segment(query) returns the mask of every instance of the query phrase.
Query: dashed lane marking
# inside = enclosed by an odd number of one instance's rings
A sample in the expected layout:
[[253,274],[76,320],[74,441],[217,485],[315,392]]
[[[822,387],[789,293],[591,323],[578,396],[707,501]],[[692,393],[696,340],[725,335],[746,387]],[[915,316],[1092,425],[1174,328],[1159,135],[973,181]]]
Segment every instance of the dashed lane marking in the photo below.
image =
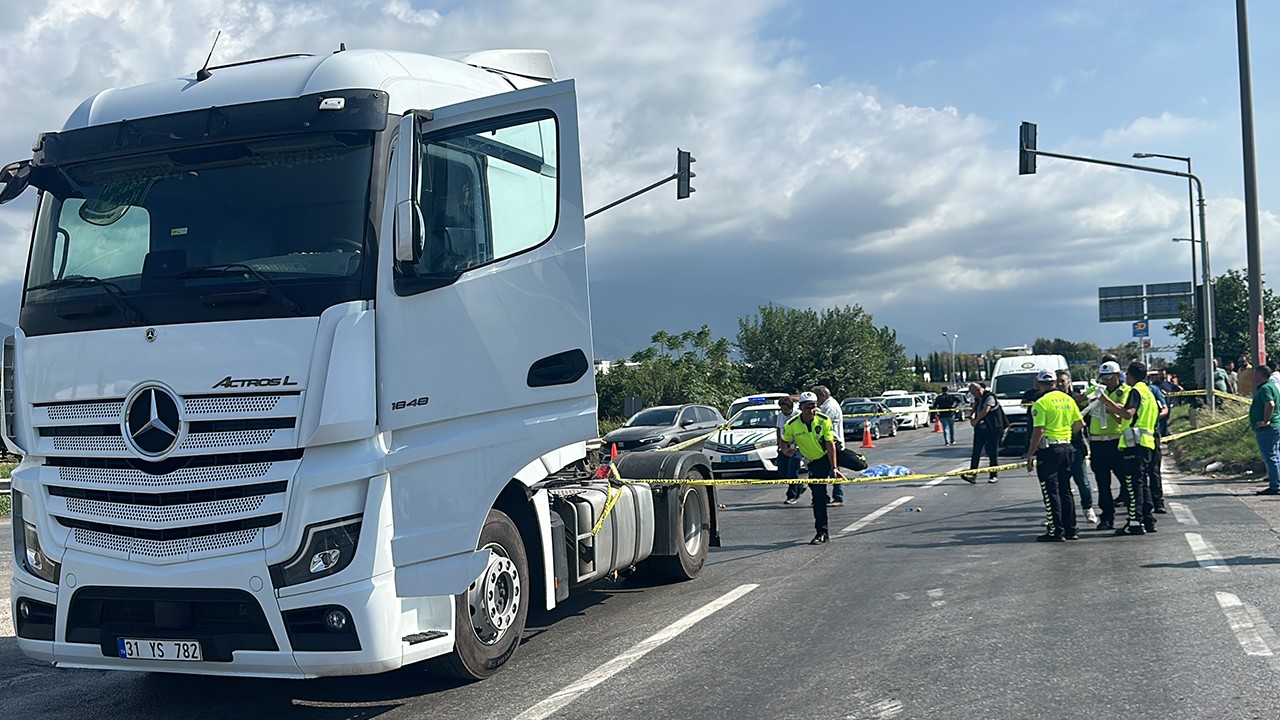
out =
[[569,704],[585,693],[627,668],[650,652],[678,636],[700,621],[722,609],[758,587],[758,584],[744,584],[685,616],[574,682],[518,715],[514,720],[543,720]]
[[946,601],[941,599],[944,592],[942,588],[936,588],[925,591],[926,593],[931,599],[931,607],[941,607],[945,605]]
[[842,535],[853,533],[865,527],[877,519],[905,503],[913,499],[913,496],[903,496],[891,502],[885,506],[871,513],[843,529],[839,534]]
[[1174,515],[1176,520],[1180,523],[1190,525],[1199,525],[1198,521],[1190,509],[1185,504],[1178,502],[1169,502],[1168,506]]
[[1187,532],[1185,537],[1198,563],[1203,567],[1211,571],[1223,573],[1230,572],[1230,568],[1225,563],[1214,547],[1199,534]]
[[1227,618],[1230,627],[1245,653],[1252,656],[1271,657],[1275,654],[1267,638],[1274,640],[1275,634],[1260,613],[1251,612],[1252,608],[1246,606],[1235,594],[1219,591],[1215,593],[1220,606]]

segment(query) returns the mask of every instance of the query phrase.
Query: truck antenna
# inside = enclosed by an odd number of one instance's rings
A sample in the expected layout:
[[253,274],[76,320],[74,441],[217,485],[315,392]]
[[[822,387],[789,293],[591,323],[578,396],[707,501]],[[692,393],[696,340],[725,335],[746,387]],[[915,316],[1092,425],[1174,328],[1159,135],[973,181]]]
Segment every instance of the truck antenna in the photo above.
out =
[[217,42],[220,37],[221,31],[219,30],[216,35],[208,55],[204,64],[196,73],[196,78],[197,82],[201,82],[212,77],[212,74],[208,68],[213,52]]

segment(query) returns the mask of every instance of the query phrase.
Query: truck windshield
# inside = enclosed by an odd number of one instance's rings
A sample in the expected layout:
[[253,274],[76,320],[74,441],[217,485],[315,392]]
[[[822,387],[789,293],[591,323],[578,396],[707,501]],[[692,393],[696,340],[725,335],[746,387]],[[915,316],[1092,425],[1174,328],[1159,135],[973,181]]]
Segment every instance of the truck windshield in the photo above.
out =
[[1010,400],[1021,399],[1023,395],[1034,386],[1036,372],[1018,373],[1000,375],[993,379],[992,392],[999,399]]
[[362,267],[369,252],[369,189],[373,157],[372,132],[349,132],[273,138],[84,162],[59,169],[60,183],[42,192],[20,322],[28,336],[114,327],[319,314],[325,307],[362,297]]

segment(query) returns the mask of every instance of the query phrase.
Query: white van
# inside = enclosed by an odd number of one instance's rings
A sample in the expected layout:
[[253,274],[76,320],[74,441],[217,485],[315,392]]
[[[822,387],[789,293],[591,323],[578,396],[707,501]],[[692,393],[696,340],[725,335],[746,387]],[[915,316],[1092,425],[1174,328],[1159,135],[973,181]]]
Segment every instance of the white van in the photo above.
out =
[[1028,408],[1022,406],[1023,395],[1035,386],[1035,378],[1043,369],[1054,373],[1069,368],[1063,355],[1023,355],[999,358],[996,362],[989,388],[1000,403],[1011,424],[1000,442],[1000,449],[1011,452],[1024,452],[1029,439]]

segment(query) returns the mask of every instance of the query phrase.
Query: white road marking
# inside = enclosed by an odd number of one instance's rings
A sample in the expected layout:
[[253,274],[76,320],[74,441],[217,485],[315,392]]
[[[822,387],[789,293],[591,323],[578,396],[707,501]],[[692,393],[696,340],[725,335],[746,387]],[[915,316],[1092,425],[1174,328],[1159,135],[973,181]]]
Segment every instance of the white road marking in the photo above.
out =
[[909,595],[905,593],[895,593],[894,598],[897,600],[901,601],[909,599]]
[[941,483],[949,478],[949,476],[942,477],[936,478],[926,483],[923,487],[933,487]]
[[1246,607],[1235,594],[1220,591],[1215,594],[1232,630],[1242,648],[1248,655],[1270,657],[1275,654],[1264,638],[1264,633],[1274,638],[1274,633],[1263,618],[1259,625],[1260,614],[1250,612],[1251,608]]
[[1168,507],[1173,513],[1176,519],[1179,523],[1191,525],[1199,525],[1198,521],[1190,509],[1185,504],[1178,502],[1169,502]]
[[1169,496],[1175,496],[1180,494],[1177,483],[1171,482],[1163,482],[1162,487],[1164,495]]
[[1226,566],[1223,560],[1214,547],[1208,542],[1204,540],[1200,534],[1187,532],[1185,536],[1197,561],[1201,566],[1214,572],[1230,572],[1230,568]]
[[885,506],[871,513],[842,530],[839,534],[842,535],[852,533],[865,527],[880,517],[907,502],[913,499],[913,496],[903,496],[891,502]]
[[676,637],[701,620],[722,609],[756,588],[759,584],[744,584],[685,616],[616,657],[517,716],[514,720],[543,720],[569,704],[588,691],[630,666],[650,652]]
[[11,637],[15,635],[15,631],[9,597],[0,597],[0,637]]
[[931,606],[936,608],[946,605],[946,601],[941,599],[944,592],[942,588],[934,588],[936,589],[927,590],[926,593],[931,599]]

